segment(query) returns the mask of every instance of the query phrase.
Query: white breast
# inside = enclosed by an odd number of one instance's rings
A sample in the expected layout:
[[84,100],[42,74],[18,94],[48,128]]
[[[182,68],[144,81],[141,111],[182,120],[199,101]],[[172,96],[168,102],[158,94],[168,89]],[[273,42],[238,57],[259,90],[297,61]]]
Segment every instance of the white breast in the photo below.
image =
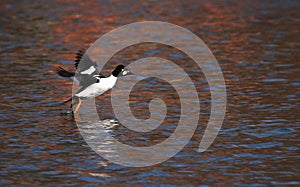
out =
[[102,94],[113,87],[115,84],[117,80],[117,77],[115,77],[111,75],[112,76],[110,76],[106,78],[101,78],[99,82],[97,83],[95,83],[87,87],[87,88],[76,94],[74,95],[81,98],[91,98],[96,97]]

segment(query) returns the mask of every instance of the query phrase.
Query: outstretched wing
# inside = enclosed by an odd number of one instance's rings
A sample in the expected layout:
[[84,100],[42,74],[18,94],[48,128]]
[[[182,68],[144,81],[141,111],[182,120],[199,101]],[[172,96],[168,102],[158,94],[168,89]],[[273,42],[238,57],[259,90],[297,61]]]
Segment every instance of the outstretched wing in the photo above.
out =
[[84,49],[80,49],[76,54],[75,64],[74,65],[76,69],[76,72],[67,71],[61,67],[57,67],[56,71],[60,76],[72,78],[74,80],[79,83],[79,85],[83,87],[84,88],[92,84],[97,82],[98,78],[94,78],[97,76],[99,78],[103,78],[107,77],[98,72],[97,68],[97,64],[90,59],[85,53]]
[[75,63],[76,71],[78,74],[87,75],[98,75],[97,66],[97,64],[90,59],[85,53],[83,50],[79,50],[76,54],[76,58]]
[[76,78],[79,82],[80,86],[85,87],[97,82],[97,79],[94,77],[97,76],[101,78],[106,77],[97,71],[97,64],[90,59],[84,52],[83,50],[78,50],[80,51],[76,54],[76,58],[75,62],[76,72],[75,76]]
[[74,65],[77,70],[78,65],[82,58],[85,52],[85,50],[84,49],[80,49],[76,54],[75,60],[75,64]]

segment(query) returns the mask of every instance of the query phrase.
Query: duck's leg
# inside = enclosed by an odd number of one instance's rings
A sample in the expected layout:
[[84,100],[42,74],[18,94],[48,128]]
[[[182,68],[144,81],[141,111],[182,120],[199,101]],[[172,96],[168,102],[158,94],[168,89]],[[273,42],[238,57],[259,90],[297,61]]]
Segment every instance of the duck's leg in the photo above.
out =
[[77,113],[78,109],[79,110],[81,104],[81,100],[78,96],[77,100],[78,99],[77,105],[75,107],[73,111],[73,113]]

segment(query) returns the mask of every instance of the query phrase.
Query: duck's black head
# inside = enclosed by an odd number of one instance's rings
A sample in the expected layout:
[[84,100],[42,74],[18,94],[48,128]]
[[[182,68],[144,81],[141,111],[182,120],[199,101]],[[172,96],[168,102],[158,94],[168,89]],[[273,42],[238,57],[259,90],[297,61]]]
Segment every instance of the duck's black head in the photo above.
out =
[[124,75],[122,74],[127,75],[123,73],[123,72],[127,71],[126,72],[129,70],[126,70],[124,65],[118,65],[114,70],[112,73],[113,76],[118,77],[120,75]]

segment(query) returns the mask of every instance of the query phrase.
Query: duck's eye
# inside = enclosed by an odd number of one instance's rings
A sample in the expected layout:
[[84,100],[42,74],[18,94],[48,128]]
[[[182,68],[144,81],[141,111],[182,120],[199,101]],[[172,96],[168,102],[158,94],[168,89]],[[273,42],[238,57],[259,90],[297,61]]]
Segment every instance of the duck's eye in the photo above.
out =
[[101,81],[98,79],[97,78],[96,83],[99,83]]

